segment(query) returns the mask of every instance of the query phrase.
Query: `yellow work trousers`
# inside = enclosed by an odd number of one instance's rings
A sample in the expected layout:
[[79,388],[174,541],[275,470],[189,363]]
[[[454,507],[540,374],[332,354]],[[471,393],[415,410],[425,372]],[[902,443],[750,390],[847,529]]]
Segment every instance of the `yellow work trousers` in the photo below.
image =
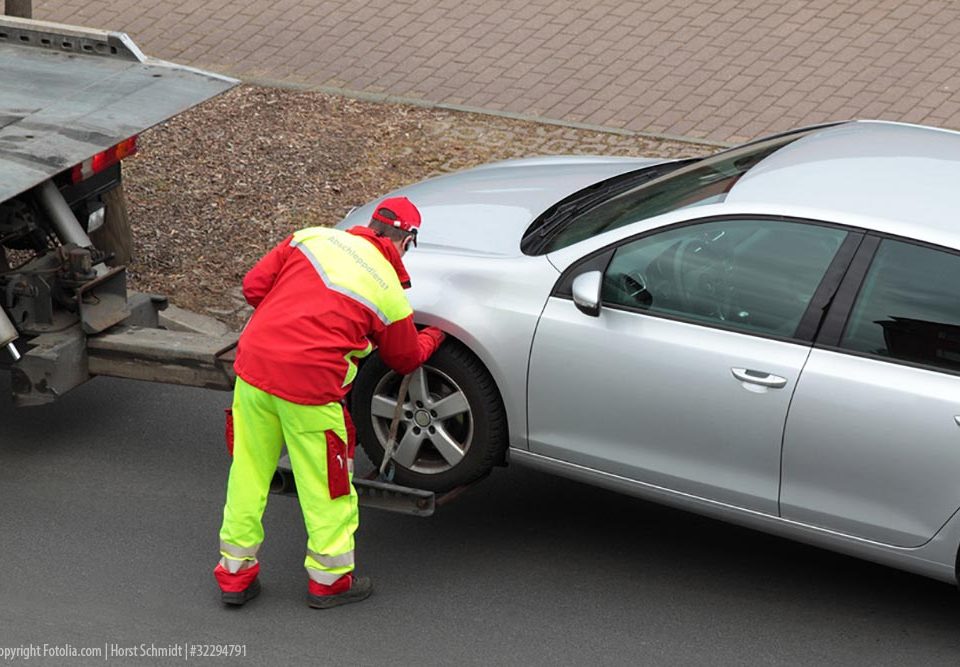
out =
[[221,564],[233,574],[257,562],[257,552],[264,538],[262,519],[270,486],[284,442],[288,451],[308,536],[307,553],[304,564],[310,579],[327,587],[354,569],[354,535],[359,523],[357,495],[352,483],[353,438],[341,404],[303,405],[284,400],[250,385],[238,377],[234,391],[233,416],[234,446],[220,536]]

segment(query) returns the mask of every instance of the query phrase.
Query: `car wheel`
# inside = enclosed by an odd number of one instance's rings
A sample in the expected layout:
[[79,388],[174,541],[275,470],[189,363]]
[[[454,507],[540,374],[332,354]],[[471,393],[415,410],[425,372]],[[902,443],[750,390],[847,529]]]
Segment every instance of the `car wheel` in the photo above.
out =
[[[506,418],[498,390],[486,369],[467,349],[449,340],[441,346],[424,365],[412,374],[397,434],[397,447],[393,458],[396,465],[395,482],[402,485],[441,492],[469,483],[487,474],[493,466],[501,461],[507,444]],[[359,441],[365,452],[378,467],[382,461],[402,379],[376,355],[363,364],[355,382],[351,407]]]

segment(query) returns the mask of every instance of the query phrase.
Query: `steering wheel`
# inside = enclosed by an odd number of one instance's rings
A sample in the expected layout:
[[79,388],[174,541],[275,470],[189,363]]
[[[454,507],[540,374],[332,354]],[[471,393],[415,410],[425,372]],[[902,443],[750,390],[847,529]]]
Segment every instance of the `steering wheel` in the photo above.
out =
[[689,312],[721,321],[731,320],[735,291],[727,278],[733,269],[732,264],[708,242],[694,238],[683,241],[675,254],[673,264],[674,280],[677,284],[681,307]]
[[618,287],[623,293],[626,298],[641,306],[645,307],[651,305],[653,301],[653,297],[648,288],[648,282],[645,276],[639,271],[632,271],[621,274],[618,278]]

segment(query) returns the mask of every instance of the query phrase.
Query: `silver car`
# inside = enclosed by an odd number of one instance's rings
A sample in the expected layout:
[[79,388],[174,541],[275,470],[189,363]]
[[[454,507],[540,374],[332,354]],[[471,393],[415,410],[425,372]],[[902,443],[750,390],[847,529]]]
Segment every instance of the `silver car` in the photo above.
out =
[[[510,461],[880,562],[950,582],[957,582],[960,493],[960,133],[894,123],[858,121],[812,127],[763,139],[703,158],[673,161],[593,157],[555,157],[506,161],[448,175],[400,189],[424,214],[420,246],[405,257],[414,283],[409,293],[419,324],[440,326],[449,340],[413,378],[403,409],[397,458],[399,482],[441,491],[467,483]],[[375,463],[380,461],[401,380],[374,357],[364,364],[355,385],[352,408],[361,442]],[[373,202],[349,215],[340,225],[365,224]]]

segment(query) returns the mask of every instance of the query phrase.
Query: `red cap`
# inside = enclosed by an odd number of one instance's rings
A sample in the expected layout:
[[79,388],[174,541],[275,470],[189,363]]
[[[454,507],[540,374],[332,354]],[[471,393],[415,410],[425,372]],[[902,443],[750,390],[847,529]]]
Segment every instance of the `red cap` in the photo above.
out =
[[372,219],[393,227],[416,234],[421,223],[420,213],[416,206],[406,197],[392,197],[384,200],[377,206],[373,214]]

